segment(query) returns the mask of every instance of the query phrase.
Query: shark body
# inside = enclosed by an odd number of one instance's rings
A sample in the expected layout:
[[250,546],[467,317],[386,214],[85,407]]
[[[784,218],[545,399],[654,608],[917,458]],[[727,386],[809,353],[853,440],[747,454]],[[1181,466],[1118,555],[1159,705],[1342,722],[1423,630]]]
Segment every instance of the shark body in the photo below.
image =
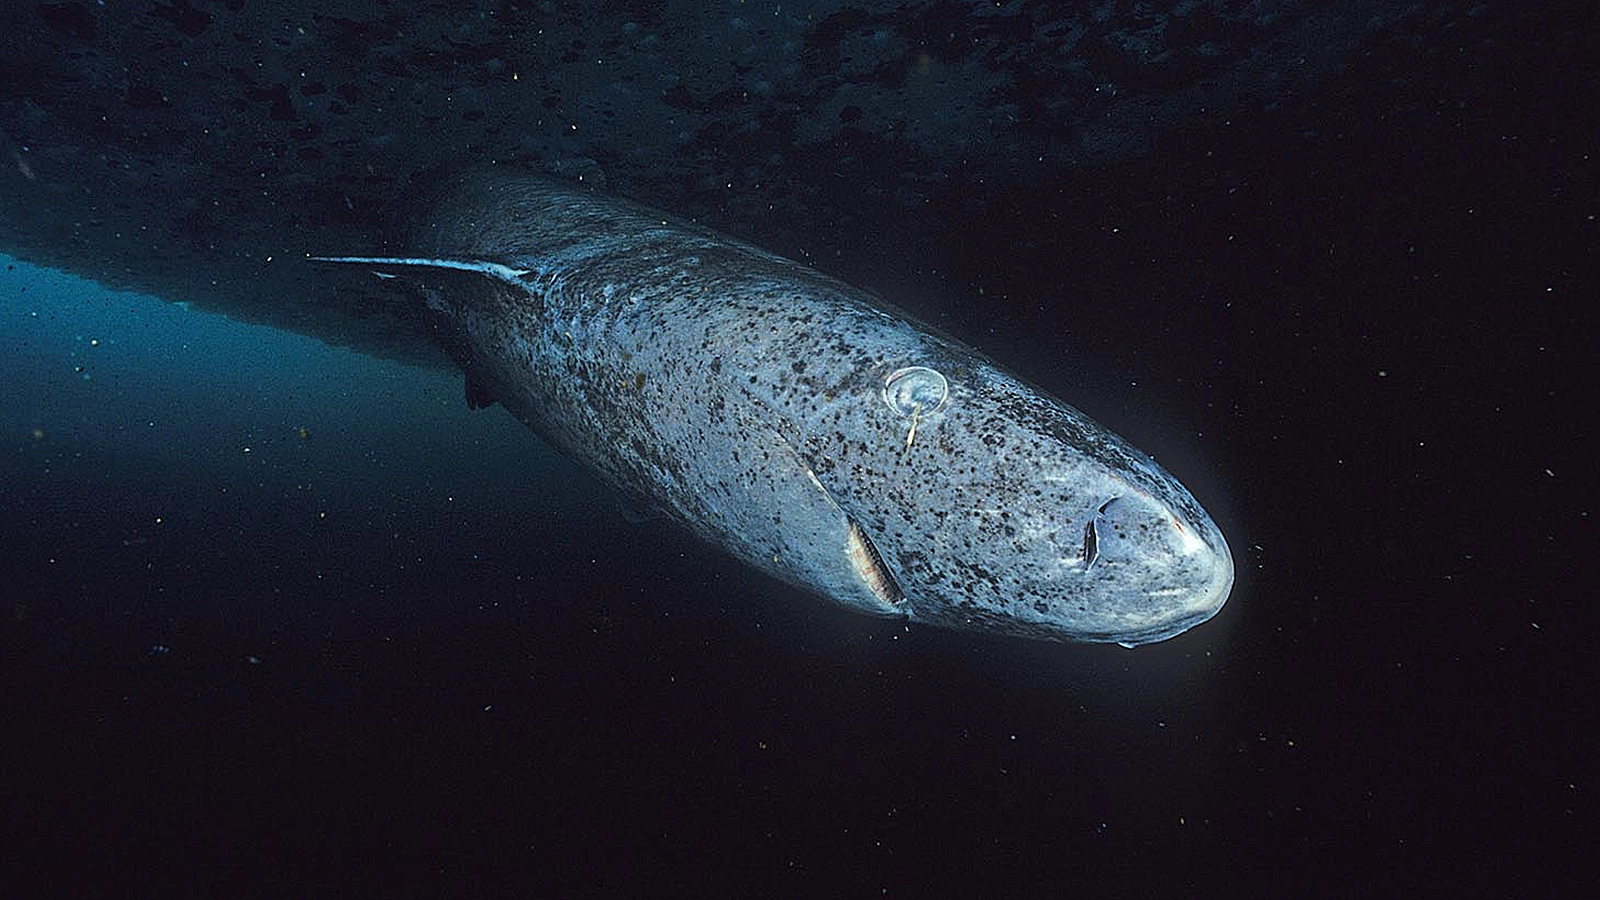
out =
[[1235,574],[1231,554],[1217,526],[1185,488],[1154,461],[1070,406],[1006,373],[981,353],[882,308],[869,295],[793,261],[635,205],[533,178],[489,174],[465,180],[418,228],[416,255],[316,257],[320,261],[359,264],[393,282],[414,284],[437,324],[439,337],[466,374],[469,403],[500,402],[550,444],[591,467],[627,496],[655,508],[753,566],[862,613],[1039,639],[1140,644],[1167,639],[1213,616],[1226,600]]

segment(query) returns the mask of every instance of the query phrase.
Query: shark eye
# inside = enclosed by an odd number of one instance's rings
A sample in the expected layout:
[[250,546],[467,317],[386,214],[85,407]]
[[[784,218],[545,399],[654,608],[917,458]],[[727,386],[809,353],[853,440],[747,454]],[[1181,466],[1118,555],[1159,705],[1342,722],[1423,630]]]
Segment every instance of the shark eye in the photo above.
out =
[[928,415],[942,407],[948,397],[949,385],[945,377],[936,370],[919,365],[899,369],[888,375],[884,382],[883,396],[886,403],[898,416],[915,418]]

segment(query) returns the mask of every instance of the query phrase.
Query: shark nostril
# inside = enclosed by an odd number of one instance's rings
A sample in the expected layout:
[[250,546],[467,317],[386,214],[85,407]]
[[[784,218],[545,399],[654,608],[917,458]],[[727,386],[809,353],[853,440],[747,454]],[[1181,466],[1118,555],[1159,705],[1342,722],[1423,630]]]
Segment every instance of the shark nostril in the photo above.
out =
[[1162,506],[1138,495],[1113,497],[1103,502],[1085,525],[1082,552],[1085,571],[1097,564],[1104,566],[1158,558],[1173,552],[1174,539],[1183,536],[1177,522]]
[[1108,512],[1121,501],[1122,497],[1114,497],[1100,504],[1095,513],[1085,524],[1081,553],[1086,573],[1101,557],[1103,536],[1101,528],[1109,528],[1110,532],[1104,536],[1114,540],[1122,535],[1114,518],[1108,518]]

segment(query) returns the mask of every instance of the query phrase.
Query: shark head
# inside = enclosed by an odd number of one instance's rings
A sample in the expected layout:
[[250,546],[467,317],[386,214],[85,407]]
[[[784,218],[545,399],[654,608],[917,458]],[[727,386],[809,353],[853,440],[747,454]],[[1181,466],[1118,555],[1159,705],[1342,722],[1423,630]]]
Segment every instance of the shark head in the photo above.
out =
[[880,598],[876,611],[949,627],[1051,640],[1109,642],[1132,646],[1170,638],[1216,615],[1228,597],[1234,578],[1234,563],[1222,533],[1191,494],[1156,462],[1072,407],[1014,378],[966,348],[925,336],[905,351],[863,369],[823,395],[792,384],[789,408],[802,407],[793,430],[807,435],[803,456],[810,473],[851,523],[844,549],[867,595]]

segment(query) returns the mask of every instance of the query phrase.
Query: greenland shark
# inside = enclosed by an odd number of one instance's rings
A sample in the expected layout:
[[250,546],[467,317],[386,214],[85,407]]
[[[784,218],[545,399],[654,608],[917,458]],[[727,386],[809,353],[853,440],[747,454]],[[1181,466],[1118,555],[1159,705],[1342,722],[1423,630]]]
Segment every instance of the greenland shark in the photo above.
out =
[[1216,615],[1230,592],[1235,568],[1224,536],[1188,490],[1154,461],[1074,408],[1009,374],[980,352],[896,313],[866,293],[800,264],[649,209],[541,179],[502,174],[468,176],[417,224],[405,254],[311,256],[311,261],[357,266],[411,292],[444,348],[464,372],[470,405],[501,404],[552,446],[593,469],[627,498],[656,510],[759,570],[859,612],[952,628],[1050,640],[1144,644],[1170,638]]

